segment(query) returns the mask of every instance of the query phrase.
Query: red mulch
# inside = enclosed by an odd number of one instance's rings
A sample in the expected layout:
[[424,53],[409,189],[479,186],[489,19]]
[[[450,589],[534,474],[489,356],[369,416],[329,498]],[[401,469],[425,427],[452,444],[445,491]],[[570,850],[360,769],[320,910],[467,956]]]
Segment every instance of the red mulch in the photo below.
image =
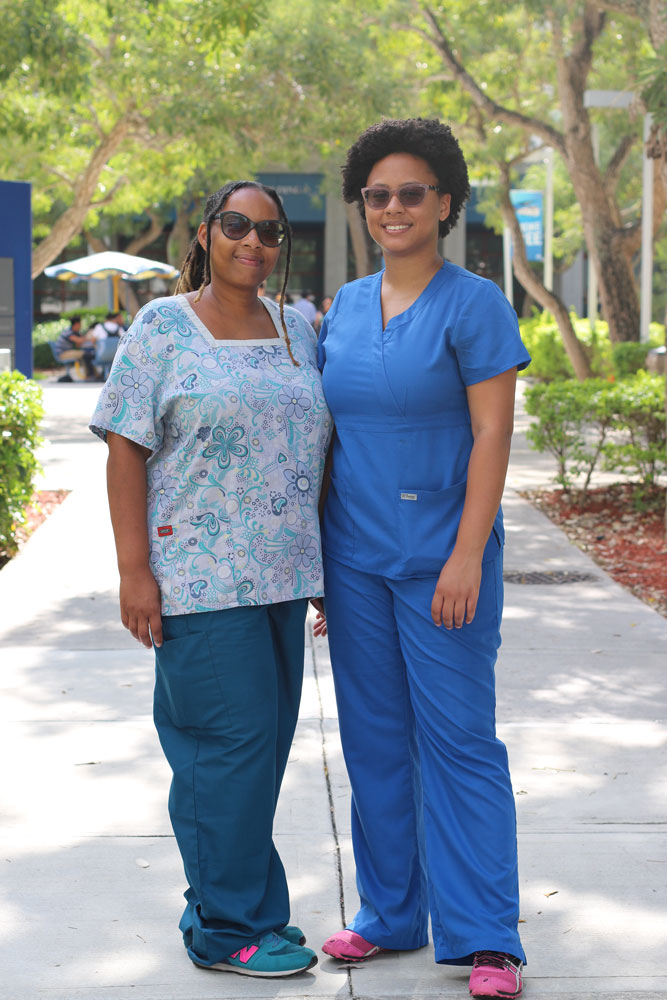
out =
[[576,492],[570,495],[560,490],[541,490],[527,491],[522,494],[563,530],[571,541],[584,551],[615,580],[661,614],[667,617],[667,543],[665,537],[665,487],[655,487],[641,502],[633,496],[636,486],[626,483],[594,488],[581,501]]
[[[57,490],[55,491],[39,491],[34,493],[31,502],[25,512],[26,520],[16,533],[20,550],[31,535],[67,497],[69,490]],[[0,569],[9,561],[9,557],[0,555]]]

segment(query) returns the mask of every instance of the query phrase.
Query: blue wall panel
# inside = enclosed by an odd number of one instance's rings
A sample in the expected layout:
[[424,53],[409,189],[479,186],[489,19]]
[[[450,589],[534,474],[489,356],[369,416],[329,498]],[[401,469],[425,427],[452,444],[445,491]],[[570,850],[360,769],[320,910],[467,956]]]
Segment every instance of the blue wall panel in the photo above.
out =
[[0,304],[0,346],[12,348],[13,366],[28,377],[32,377],[32,290],[31,267],[32,220],[31,215],[31,187],[30,183],[0,181],[0,259],[3,263],[4,274],[9,275],[13,269],[13,296],[4,292]]

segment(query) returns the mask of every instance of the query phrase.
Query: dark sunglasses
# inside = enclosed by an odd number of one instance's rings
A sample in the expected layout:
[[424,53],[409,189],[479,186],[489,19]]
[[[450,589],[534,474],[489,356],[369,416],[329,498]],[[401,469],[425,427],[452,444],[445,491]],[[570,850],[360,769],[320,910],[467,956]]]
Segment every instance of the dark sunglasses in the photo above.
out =
[[285,223],[277,220],[265,220],[254,222],[243,214],[232,211],[226,211],[211,217],[220,220],[221,230],[226,237],[232,240],[239,240],[246,236],[252,229],[256,230],[259,239],[263,245],[273,248],[281,245],[287,235],[289,226]]
[[367,206],[373,209],[383,209],[388,205],[395,193],[403,207],[416,207],[422,204],[429,190],[440,191],[438,186],[415,182],[402,185],[396,189],[392,189],[376,186],[362,188],[361,192]]

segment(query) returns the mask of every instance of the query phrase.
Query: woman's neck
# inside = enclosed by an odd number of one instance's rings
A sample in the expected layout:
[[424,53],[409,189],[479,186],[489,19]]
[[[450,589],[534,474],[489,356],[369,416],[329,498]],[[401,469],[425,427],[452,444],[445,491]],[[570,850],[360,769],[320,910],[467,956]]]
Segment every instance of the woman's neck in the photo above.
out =
[[384,281],[397,291],[406,293],[412,290],[422,290],[443,265],[443,258],[437,253],[433,253],[405,256],[385,254],[385,272]]

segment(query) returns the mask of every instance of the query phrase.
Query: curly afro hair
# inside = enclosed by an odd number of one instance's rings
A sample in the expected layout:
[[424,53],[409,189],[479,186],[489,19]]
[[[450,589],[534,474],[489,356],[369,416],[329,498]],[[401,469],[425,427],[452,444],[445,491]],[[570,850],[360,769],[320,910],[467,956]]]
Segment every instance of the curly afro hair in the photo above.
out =
[[447,218],[439,223],[439,237],[443,237],[454,228],[464,204],[470,193],[467,166],[461,149],[449,126],[441,123],[436,119],[413,118],[401,120],[386,119],[367,128],[350,148],[343,169],[343,199],[349,203],[357,201],[361,215],[365,220],[365,210],[361,189],[366,185],[369,174],[376,163],[387,156],[396,153],[406,153],[422,159],[427,163],[437,178],[440,193],[451,193],[450,213]]

